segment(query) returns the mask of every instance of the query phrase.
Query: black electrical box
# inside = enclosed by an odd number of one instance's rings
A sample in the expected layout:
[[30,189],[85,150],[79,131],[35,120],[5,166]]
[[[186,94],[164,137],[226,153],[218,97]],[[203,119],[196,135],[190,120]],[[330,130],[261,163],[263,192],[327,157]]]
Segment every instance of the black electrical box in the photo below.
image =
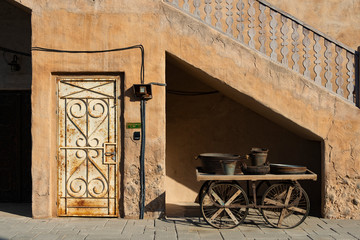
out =
[[133,87],[134,92],[135,96],[140,98],[143,99],[151,99],[152,97],[152,89],[151,84],[134,84]]
[[133,139],[136,140],[140,140],[140,132],[134,132],[133,135]]

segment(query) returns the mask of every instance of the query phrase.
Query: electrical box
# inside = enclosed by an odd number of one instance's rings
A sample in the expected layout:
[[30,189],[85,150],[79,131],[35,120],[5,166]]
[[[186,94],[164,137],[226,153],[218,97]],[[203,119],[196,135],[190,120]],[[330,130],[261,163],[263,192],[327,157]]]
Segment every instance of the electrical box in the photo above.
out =
[[152,97],[152,89],[151,84],[134,84],[133,87],[134,92],[135,96],[140,98],[143,99],[151,99]]
[[134,132],[133,135],[133,139],[136,140],[140,140],[140,132]]

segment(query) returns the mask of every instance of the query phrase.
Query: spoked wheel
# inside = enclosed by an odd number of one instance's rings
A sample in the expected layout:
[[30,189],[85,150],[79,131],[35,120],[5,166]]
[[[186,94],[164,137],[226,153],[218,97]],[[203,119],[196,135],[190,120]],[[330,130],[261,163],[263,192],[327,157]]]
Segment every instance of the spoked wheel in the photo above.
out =
[[261,198],[265,192],[271,185],[270,181],[266,180],[262,180],[264,181],[260,181],[258,185],[256,187],[256,197],[257,195],[260,199],[257,201],[260,202],[261,200]]
[[249,202],[245,192],[240,186],[234,183],[218,182],[220,183],[214,183],[210,185],[207,191],[203,196],[200,202],[200,206],[202,215],[206,222],[212,226],[216,228],[233,228],[242,223],[245,219],[248,213],[248,207]]
[[201,186],[198,196],[198,202],[196,203],[200,203],[202,199],[205,195],[208,190],[208,189],[210,186],[214,181],[207,181]]
[[274,227],[287,229],[296,227],[303,222],[308,215],[310,207],[309,199],[306,193],[300,185],[296,184],[296,185],[289,183],[284,183],[282,184],[275,184],[269,187],[263,196],[262,205],[266,207],[261,209],[261,211],[264,218],[268,223]]

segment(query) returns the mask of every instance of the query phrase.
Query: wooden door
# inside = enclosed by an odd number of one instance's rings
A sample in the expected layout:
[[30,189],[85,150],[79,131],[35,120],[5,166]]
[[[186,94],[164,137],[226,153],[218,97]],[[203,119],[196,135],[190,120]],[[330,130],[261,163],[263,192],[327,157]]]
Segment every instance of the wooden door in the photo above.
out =
[[59,136],[58,161],[58,216],[118,216],[119,182],[119,172],[118,168],[119,156],[118,150],[119,138],[119,95],[120,81],[119,77],[86,77],[80,78],[58,77],[58,132]]

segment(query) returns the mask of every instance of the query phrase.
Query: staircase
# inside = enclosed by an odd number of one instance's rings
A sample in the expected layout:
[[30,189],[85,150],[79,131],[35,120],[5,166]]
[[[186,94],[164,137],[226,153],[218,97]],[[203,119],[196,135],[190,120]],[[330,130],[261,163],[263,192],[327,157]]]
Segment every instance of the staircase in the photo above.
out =
[[359,189],[360,169],[360,152],[359,139],[360,119],[358,86],[359,78],[359,59],[358,52],[339,42],[290,15],[262,0],[163,0],[163,12],[170,27],[166,44],[167,52],[182,65],[183,69],[191,71],[210,86],[261,115],[307,139],[321,141],[321,168],[320,179],[322,186],[322,215],[331,218],[360,218],[359,207],[348,203],[360,198],[360,193],[352,190]]
[[355,77],[357,74],[354,66],[358,66],[356,51],[337,41],[281,10],[262,0],[225,0],[165,0],[163,1],[175,7],[184,13],[190,15],[205,24],[240,43],[245,45],[267,57],[270,60],[279,63],[284,67],[302,75],[309,80],[342,98],[352,104],[357,104],[355,89]]

